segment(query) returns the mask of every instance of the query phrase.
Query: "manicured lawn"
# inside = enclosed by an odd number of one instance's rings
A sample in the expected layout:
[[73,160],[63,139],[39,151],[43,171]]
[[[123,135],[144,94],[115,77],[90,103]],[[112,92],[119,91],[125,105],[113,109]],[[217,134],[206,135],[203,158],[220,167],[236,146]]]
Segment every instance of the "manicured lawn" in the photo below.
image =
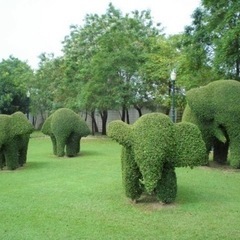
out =
[[125,197],[121,182],[120,145],[106,138],[99,137],[95,138],[89,137],[82,140],[81,145],[82,152],[77,158],[58,158],[53,155],[50,139],[39,134],[34,134],[30,141],[28,159],[26,166],[15,171],[0,171],[1,192],[0,197],[0,239],[21,240],[49,239],[53,240],[102,239],[152,239],[175,240],[186,239],[240,239],[240,171],[226,168],[217,168],[201,167],[192,169],[186,168],[177,169],[178,191],[176,202],[170,205],[162,205],[153,198],[144,196],[138,204],[133,204]]

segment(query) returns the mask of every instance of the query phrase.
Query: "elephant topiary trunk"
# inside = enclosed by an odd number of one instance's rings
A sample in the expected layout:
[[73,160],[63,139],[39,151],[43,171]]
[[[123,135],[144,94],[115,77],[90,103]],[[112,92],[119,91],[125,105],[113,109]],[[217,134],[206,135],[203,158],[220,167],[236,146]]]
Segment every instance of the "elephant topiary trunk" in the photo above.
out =
[[34,129],[32,125],[25,116],[22,112],[16,112],[15,114],[9,115],[0,114],[0,130],[1,128],[0,135],[0,165],[1,169],[6,166],[9,170],[13,170],[19,167],[24,165],[26,163],[28,146],[30,135]]
[[174,124],[167,115],[159,113],[153,113],[144,115],[136,121],[133,125],[129,125],[119,120],[109,123],[107,129],[107,135],[123,146],[121,158],[123,183],[125,188],[126,196],[136,201],[141,195],[144,190],[151,194],[156,193],[158,199],[165,203],[170,203],[175,200],[177,192],[177,181],[175,171],[175,167],[198,166],[206,162],[206,152],[205,145],[199,130],[194,124],[188,123],[182,123]]
[[83,119],[77,114],[73,111],[67,108],[62,108],[57,110],[47,118],[42,127],[42,131],[45,135],[49,135],[51,138],[53,146],[53,153],[58,156],[61,157],[65,155],[65,147],[66,149],[66,155],[69,157],[73,157],[77,155],[80,151],[80,142],[81,138],[89,135],[90,131],[87,125]]

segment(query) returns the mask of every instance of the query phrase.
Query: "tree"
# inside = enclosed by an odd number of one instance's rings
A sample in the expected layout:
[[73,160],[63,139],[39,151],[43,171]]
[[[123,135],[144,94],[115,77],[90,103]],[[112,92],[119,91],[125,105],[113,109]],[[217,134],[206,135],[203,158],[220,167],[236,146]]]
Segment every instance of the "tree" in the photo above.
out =
[[192,16],[193,20],[192,25],[187,26],[180,42],[181,56],[179,69],[182,83],[189,89],[198,86],[205,85],[214,80],[221,79],[239,79],[240,49],[240,39],[239,35],[240,29],[240,16],[239,11],[240,5],[240,1],[224,0],[202,0],[202,7],[196,9]]
[[31,82],[31,97],[32,113],[35,117],[40,113],[44,120],[44,114],[45,112],[49,113],[53,110],[67,105],[66,103],[68,94],[66,86],[64,80],[65,73],[64,72],[64,61],[62,57],[55,58],[53,54],[42,53],[39,57],[40,59],[39,68],[35,74],[35,78]]
[[22,61],[17,58],[11,56],[5,60],[3,59],[0,63],[0,112],[4,114],[11,114],[17,111],[21,111],[26,113],[28,109],[28,99],[26,94],[29,89],[29,84],[33,77],[33,71],[27,63]]
[[147,89],[143,89],[148,96],[149,101],[151,99],[155,101],[150,101],[154,104],[148,107],[155,108],[160,105],[165,107],[167,114],[170,108],[170,84],[169,80],[170,72],[178,66],[179,56],[179,50],[178,52],[176,37],[174,36],[167,37],[163,36],[159,36],[151,39],[150,46],[148,51],[145,55],[145,60],[141,67],[141,74],[143,82]]
[[129,121],[125,118],[129,105],[137,106],[139,102],[143,102],[141,93],[142,78],[140,74],[140,67],[144,60],[144,56],[148,50],[151,38],[157,37],[160,33],[160,30],[153,26],[151,16],[149,11],[140,12],[136,11],[131,14],[126,14],[125,16],[110,3],[106,13],[101,16],[95,15],[87,15],[85,19],[85,27],[74,26],[69,36],[65,38],[64,45],[64,49],[67,68],[67,75],[74,79],[74,84],[79,93],[77,93],[79,106],[86,109],[91,112],[97,110],[101,113],[103,123],[102,130],[104,135],[106,130],[107,110],[122,107],[122,120]]
[[227,77],[236,79],[240,80],[240,11],[239,13],[240,6],[240,2],[235,0],[201,0],[205,10],[207,27],[208,33],[211,34],[212,39],[212,43],[215,49],[214,50],[215,54],[214,59],[214,65],[216,70]]

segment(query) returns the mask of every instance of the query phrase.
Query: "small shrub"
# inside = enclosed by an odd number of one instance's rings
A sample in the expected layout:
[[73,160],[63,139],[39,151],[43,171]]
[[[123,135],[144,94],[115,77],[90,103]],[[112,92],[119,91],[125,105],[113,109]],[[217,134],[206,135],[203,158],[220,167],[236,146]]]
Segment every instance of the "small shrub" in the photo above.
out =
[[84,120],[77,114],[73,111],[66,108],[62,108],[57,110],[47,118],[42,127],[42,132],[45,134],[50,136],[52,141],[53,147],[53,153],[59,157],[64,156],[65,152],[65,146],[66,148],[66,155],[70,157],[76,156],[80,150],[80,141],[82,137],[85,137],[90,134],[90,130]]

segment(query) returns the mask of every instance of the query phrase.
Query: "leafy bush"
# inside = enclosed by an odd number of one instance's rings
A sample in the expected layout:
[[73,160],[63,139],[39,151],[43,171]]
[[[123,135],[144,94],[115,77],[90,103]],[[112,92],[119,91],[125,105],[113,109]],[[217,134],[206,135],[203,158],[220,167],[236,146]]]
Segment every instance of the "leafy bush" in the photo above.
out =
[[177,191],[177,184],[175,170],[175,166],[189,166],[191,167],[202,164],[206,154],[205,146],[199,130],[195,125],[187,123],[177,124],[173,123],[168,116],[160,113],[153,113],[144,115],[140,118],[131,126],[121,121],[114,121],[108,124],[107,135],[115,140],[123,146],[122,155],[122,171],[124,187],[126,192],[126,196],[134,200],[138,199],[144,190],[151,194],[156,192],[158,199],[166,203],[174,201]]
[[33,127],[24,114],[20,112],[17,112],[11,115],[7,115],[1,114],[0,117],[0,166],[2,169],[5,165],[9,169],[13,170],[26,163],[28,145],[30,134],[34,129]]
[[47,118],[42,127],[42,132],[45,134],[50,136],[52,141],[53,147],[53,153],[58,156],[64,156],[64,150],[66,145],[66,155],[70,157],[76,156],[80,150],[80,143],[81,137],[85,137],[90,134],[90,130],[84,120],[77,114],[73,111],[66,108],[62,108],[57,110]]
[[188,103],[183,116],[183,120],[191,122],[198,126],[202,133],[208,152],[213,148],[214,150],[214,160],[222,163],[227,161],[228,153],[228,149],[230,149],[229,161],[231,166],[235,168],[240,168],[240,150],[239,146],[240,138],[240,131],[239,127],[240,117],[240,83],[233,80],[218,80],[220,81],[215,81],[203,87],[194,89],[187,92],[187,103]]

